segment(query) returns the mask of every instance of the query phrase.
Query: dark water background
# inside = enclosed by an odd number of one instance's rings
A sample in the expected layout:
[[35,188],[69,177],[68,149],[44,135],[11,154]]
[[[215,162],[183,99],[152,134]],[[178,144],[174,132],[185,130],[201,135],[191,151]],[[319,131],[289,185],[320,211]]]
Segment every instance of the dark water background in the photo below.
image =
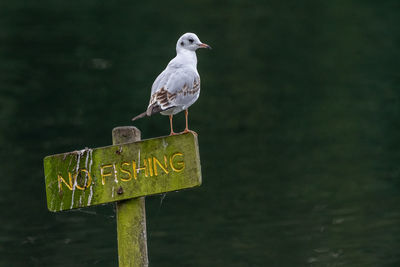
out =
[[[143,111],[148,102],[151,83],[175,54],[175,41],[183,32],[192,31],[215,49],[198,52],[198,67],[202,80],[201,98],[190,110],[190,124],[199,134],[203,179],[202,188],[167,195],[160,208],[160,196],[146,198],[150,266],[400,266],[400,1],[394,1],[133,1],[63,1],[59,0],[27,1],[3,0],[0,6],[0,266],[117,266],[116,224],[112,205],[61,213],[49,213],[46,207],[42,158],[47,155],[89,147],[110,145],[112,127],[130,124],[130,117]],[[144,138],[169,134],[169,125],[167,117],[155,116],[136,122]],[[184,118],[181,113],[176,120],[177,129],[184,129]]]

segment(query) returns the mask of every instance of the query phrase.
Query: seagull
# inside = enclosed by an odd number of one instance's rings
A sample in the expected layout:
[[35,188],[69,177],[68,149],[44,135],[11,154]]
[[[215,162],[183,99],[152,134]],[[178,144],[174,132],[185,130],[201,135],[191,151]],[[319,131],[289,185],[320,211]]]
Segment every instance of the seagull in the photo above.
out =
[[188,108],[198,99],[200,92],[200,77],[197,70],[197,63],[196,50],[200,48],[205,48],[212,49],[209,45],[202,43],[195,33],[184,33],[178,40],[176,46],[177,55],[169,63],[163,72],[157,77],[152,86],[149,104],[146,111],[133,118],[132,121],[158,113],[169,116],[171,130],[170,135],[177,135],[173,130],[173,115],[185,110],[186,127],[183,133],[191,132],[197,134],[188,128]]

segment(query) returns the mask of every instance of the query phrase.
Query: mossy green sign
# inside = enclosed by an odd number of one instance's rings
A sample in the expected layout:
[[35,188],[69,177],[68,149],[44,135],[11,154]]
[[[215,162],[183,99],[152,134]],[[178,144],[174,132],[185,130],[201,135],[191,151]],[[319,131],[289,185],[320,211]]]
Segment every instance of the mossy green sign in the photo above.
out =
[[92,149],[87,149],[45,157],[44,162],[46,189],[48,209],[52,211],[59,211],[85,207],[133,198],[194,187],[201,185],[201,173],[197,137],[191,133],[145,140],[137,142]]

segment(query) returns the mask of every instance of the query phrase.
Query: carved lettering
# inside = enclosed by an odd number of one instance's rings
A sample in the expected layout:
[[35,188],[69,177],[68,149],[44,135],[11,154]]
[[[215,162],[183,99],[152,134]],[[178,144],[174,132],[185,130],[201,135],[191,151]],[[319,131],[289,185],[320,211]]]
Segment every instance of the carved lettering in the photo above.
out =
[[[74,179],[74,184],[76,180],[76,188],[78,188],[80,190],[84,190],[90,186],[92,181],[92,179],[91,175],[89,171],[85,169],[80,169],[78,173],[75,174]],[[85,178],[85,182],[83,186],[80,186],[77,181],[77,179],[78,175],[82,173],[82,172],[85,173],[85,177],[87,174],[87,181]]]
[[132,166],[133,170],[134,178],[137,179],[137,176],[141,170],[144,170],[145,172],[145,177],[148,177],[147,164],[147,162],[145,158],[144,160],[144,167],[140,167],[136,168],[136,162],[134,161],[132,161]]
[[154,169],[154,175],[157,176],[158,176],[157,164],[167,175],[169,173],[168,168],[167,158],[164,154],[164,167],[161,163],[156,157],[153,157]]
[[104,171],[106,168],[110,168],[114,165],[110,164],[106,164],[108,165],[104,165],[100,167],[100,172],[102,180],[102,185],[106,184],[105,183],[105,178],[112,175],[112,173],[111,172],[107,173],[104,173]]
[[150,176],[152,177],[153,175],[152,160],[151,158],[148,158],[148,164]]
[[132,175],[129,169],[126,169],[122,168],[127,165],[128,167],[129,168],[130,164],[131,163],[125,162],[124,162],[121,164],[120,171],[123,173],[128,175],[128,178],[126,178],[120,177],[121,181],[122,181],[126,182],[131,180],[132,179]]
[[180,172],[184,170],[185,164],[183,160],[178,162],[175,162],[176,165],[174,167],[174,161],[175,157],[183,157],[183,153],[177,152],[170,157],[170,165],[173,171],[178,172]]
[[[89,171],[85,169],[79,169],[78,173],[73,174],[70,172],[68,172],[69,181],[68,182],[60,175],[62,174],[57,175],[58,179],[59,192],[60,191],[62,191],[62,182],[66,185],[68,189],[72,191],[74,188],[74,183],[76,187],[76,188],[80,190],[84,190],[90,186],[92,182],[92,177]],[[85,178],[87,175],[87,179],[83,180],[85,181],[83,185],[80,185],[77,180],[80,173],[85,173]]]
[[59,191],[62,191],[62,183],[64,183],[70,191],[71,189],[72,191],[72,180],[71,173],[67,173],[69,174],[69,183],[67,183],[63,177],[59,174],[58,176],[57,174],[58,181]]
[[[138,166],[135,160],[128,162],[104,164],[99,167],[100,168],[101,184],[105,186],[108,177],[113,177],[115,182],[118,183],[118,181],[129,182],[133,177],[136,181],[141,173],[145,177],[156,177],[163,174],[168,174],[171,172],[182,172],[185,167],[184,154],[180,152],[176,152],[169,156],[163,155],[162,162],[154,156],[148,157],[144,157],[142,161],[142,167]],[[59,192],[63,190],[63,184],[71,191],[76,188],[83,191],[91,186],[92,182],[92,174],[87,169],[83,168],[84,169],[79,169],[77,173],[68,172],[68,181],[60,174],[57,175]]]

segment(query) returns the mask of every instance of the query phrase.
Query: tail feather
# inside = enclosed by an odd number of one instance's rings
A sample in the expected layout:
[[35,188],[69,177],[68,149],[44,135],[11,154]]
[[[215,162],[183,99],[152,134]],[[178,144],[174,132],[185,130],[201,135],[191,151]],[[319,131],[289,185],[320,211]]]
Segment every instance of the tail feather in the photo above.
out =
[[133,118],[132,117],[132,121],[134,121],[141,118],[145,117],[147,115],[147,111],[144,112],[138,115]]
[[134,121],[138,119],[142,118],[146,116],[150,116],[152,115],[175,107],[176,106],[169,107],[163,110],[158,104],[154,104],[150,106],[149,106],[147,110],[144,112],[138,115],[133,118],[132,117],[132,121]]
[[158,104],[154,104],[150,106],[149,106],[146,111],[140,114],[133,118],[132,117],[132,121],[134,121],[138,119],[142,118],[146,116],[150,116],[156,113],[158,113],[163,110],[162,109]]

